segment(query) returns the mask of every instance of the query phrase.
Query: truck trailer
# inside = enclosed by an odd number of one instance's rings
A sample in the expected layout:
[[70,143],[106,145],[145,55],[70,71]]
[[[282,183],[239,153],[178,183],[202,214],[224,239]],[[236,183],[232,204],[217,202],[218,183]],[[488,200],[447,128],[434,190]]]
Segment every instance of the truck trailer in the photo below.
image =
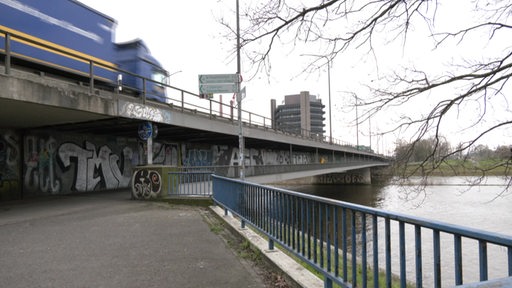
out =
[[45,71],[53,71],[65,76],[80,78],[89,77],[92,71],[95,81],[113,88],[122,83],[124,89],[139,94],[145,94],[147,98],[166,103],[165,83],[169,74],[151,54],[148,48],[142,40],[138,39],[125,43],[115,43],[114,39],[117,22],[112,18],[78,1],[72,0],[0,0],[0,53],[4,54],[3,60],[8,52],[14,63],[18,63],[22,66],[28,66]]

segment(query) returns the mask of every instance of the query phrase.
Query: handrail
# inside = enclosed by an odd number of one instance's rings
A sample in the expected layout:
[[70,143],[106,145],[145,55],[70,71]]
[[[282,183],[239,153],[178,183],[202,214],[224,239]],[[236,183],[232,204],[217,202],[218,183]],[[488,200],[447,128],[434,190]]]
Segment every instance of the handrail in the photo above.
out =
[[[379,166],[385,166],[389,164],[382,161],[370,161],[372,160],[364,161],[360,160],[354,161],[347,159],[347,161],[331,163],[289,164],[263,165],[247,165],[245,168],[245,177],[268,175],[315,170],[329,169],[334,168],[341,168],[360,165],[364,165],[376,167]],[[216,175],[231,178],[239,178],[239,166],[225,165],[218,165],[216,166],[187,166],[175,167],[176,171],[187,173],[192,173],[208,171]]]
[[[94,79],[98,78],[96,67],[109,70],[114,71],[135,77],[142,80],[144,84],[148,82],[151,82],[167,88],[167,92],[178,91],[179,97],[172,97],[171,93],[167,93],[166,102],[173,107],[175,103],[177,107],[183,111],[186,109],[194,111],[203,111],[211,117],[213,116],[222,118],[233,121],[235,117],[230,111],[234,107],[212,99],[207,100],[209,105],[204,106],[201,101],[199,105],[193,101],[200,99],[198,94],[164,83],[114,67],[107,65],[100,59],[97,60],[92,57],[86,57],[79,53],[74,53],[69,48],[61,49],[57,47],[51,46],[46,43],[25,36],[16,32],[0,29],[0,33],[4,35],[5,45],[5,51],[1,54],[5,54],[5,74],[9,76],[11,68],[13,54],[11,50],[11,43],[13,38],[42,47],[46,50],[87,63],[89,63],[89,69],[88,73],[83,72],[83,76],[89,79],[90,94],[95,88]],[[352,147],[357,150],[356,146],[342,140],[325,136],[320,137],[308,130],[302,129],[300,133],[294,133],[284,130],[277,130],[272,127],[272,119],[262,115],[245,110],[242,110],[242,122],[250,127],[273,131],[277,133],[288,134],[294,136],[338,146]],[[141,92],[143,103],[146,103],[148,91],[144,88]],[[225,114],[224,107],[229,111],[228,117],[224,117]],[[218,106],[223,108],[216,110],[212,108]],[[192,96],[192,98],[185,99],[185,95]],[[111,84],[115,87],[115,82]]]
[[[463,271],[464,266],[462,244],[469,240],[477,242],[474,248],[478,256],[479,282],[489,280],[489,244],[498,245],[498,251],[506,260],[508,269],[500,277],[512,277],[512,236],[499,234],[422,218],[296,192],[213,175],[213,198],[216,203],[239,217],[243,226],[248,223],[268,237],[269,249],[273,249],[276,242],[323,275],[325,280],[325,287],[332,287],[333,282],[345,287],[368,287],[373,280],[373,287],[379,287],[379,280],[389,288],[394,281],[392,271],[392,262],[399,261],[399,287],[407,287],[411,285],[407,278],[407,265],[414,261],[414,282],[417,287],[424,287],[424,275],[433,275],[433,281],[425,286],[441,287],[443,285],[460,285],[464,284]],[[424,253],[431,248],[425,245],[425,229],[432,232],[432,266],[426,267],[423,263],[427,257]],[[449,259],[442,256],[441,247],[453,247],[453,258]],[[453,278],[444,276],[448,270],[444,262],[453,262]],[[392,259],[391,250],[398,245],[398,260]],[[453,244],[446,246],[446,235],[453,237]],[[406,251],[414,251],[412,258],[408,260]],[[383,254],[384,264],[378,256]],[[493,270],[503,266],[492,266]],[[378,244],[384,240],[384,247]],[[465,248],[473,248],[466,244]]]

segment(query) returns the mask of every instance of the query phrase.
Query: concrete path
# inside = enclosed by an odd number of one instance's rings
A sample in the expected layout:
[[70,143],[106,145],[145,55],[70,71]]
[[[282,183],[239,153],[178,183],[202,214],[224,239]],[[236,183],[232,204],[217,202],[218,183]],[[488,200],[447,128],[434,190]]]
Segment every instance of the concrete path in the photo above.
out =
[[239,258],[218,235],[214,234],[203,218],[204,209],[199,208],[175,206],[161,203],[132,201],[129,192],[109,193],[54,197],[0,205],[0,287],[225,287],[264,287],[262,277],[250,265]]

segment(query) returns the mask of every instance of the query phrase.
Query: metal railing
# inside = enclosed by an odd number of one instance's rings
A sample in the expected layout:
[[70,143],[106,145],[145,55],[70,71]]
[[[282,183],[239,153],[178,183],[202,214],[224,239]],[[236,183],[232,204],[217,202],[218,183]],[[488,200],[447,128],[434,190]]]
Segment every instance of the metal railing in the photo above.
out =
[[[274,249],[274,241],[323,275],[326,287],[332,287],[333,283],[346,287],[411,287],[435,287],[459,285],[463,284],[463,270],[469,267],[464,265],[462,244],[473,241],[477,245],[466,245],[465,248],[476,249],[468,253],[477,254],[479,281],[488,280],[490,260],[495,260],[495,256],[489,259],[488,246],[497,246],[497,254],[505,260],[497,268],[505,268],[501,277],[512,277],[512,237],[391,212],[266,186],[259,185],[213,175],[213,198],[216,203],[239,217],[243,226],[248,223],[268,237],[269,249]],[[398,260],[398,275],[392,275],[392,262],[396,264]],[[433,275],[432,283],[424,283],[424,275]],[[442,257],[441,253],[453,255],[452,261]],[[407,271],[407,267],[412,261],[414,269]],[[413,281],[408,281],[407,275],[414,274]],[[430,259],[431,267],[426,267],[427,258]],[[432,236],[428,237],[423,231],[430,231]],[[445,273],[453,268],[453,276]],[[452,251],[448,253],[440,247],[447,248]],[[398,248],[394,255],[391,250]],[[432,245],[425,245],[429,240]]]
[[[140,94],[140,99],[133,101],[140,101],[145,104],[148,100],[146,95],[151,95],[147,83],[153,83],[166,88],[166,103],[171,109],[175,109],[184,112],[195,113],[210,118],[222,119],[226,121],[238,121],[233,112],[234,106],[233,102],[226,104],[221,101],[200,98],[198,94],[184,90],[166,83],[162,83],[146,77],[139,75],[102,63],[91,58],[83,56],[83,54],[75,53],[71,50],[58,48],[14,32],[7,31],[0,29],[0,38],[4,38],[4,50],[0,52],[3,57],[5,75],[10,75],[14,59],[20,56],[12,51],[12,42],[21,42],[30,43],[47,51],[85,63],[89,66],[88,71],[83,71],[78,74],[88,80],[89,91],[92,95],[95,89],[102,89],[94,83],[101,79],[107,81],[99,76],[97,71],[106,70],[131,76],[143,82],[142,88],[121,86],[124,92],[128,88]],[[299,133],[294,133],[283,131],[273,128],[271,118],[255,113],[246,110],[242,110],[241,120],[246,126],[274,132],[277,134],[290,135],[314,141],[352,148],[357,152],[357,147],[350,143],[331,137],[316,134],[304,129]],[[112,86],[108,90],[120,92],[117,83],[110,78]]]
[[212,193],[212,171],[196,171],[194,172],[169,172],[167,178],[168,182],[167,195],[170,196],[192,196],[211,197]]
[[[317,170],[323,170],[335,168],[366,166],[378,167],[381,166],[386,166],[390,163],[369,159],[352,159],[348,158],[343,161],[332,163],[326,163],[322,164],[318,163],[304,164],[290,164],[268,165],[249,165],[245,166],[245,176],[247,177],[267,175],[288,173]],[[196,174],[201,175],[201,173],[208,173],[230,178],[237,178],[240,176],[239,172],[240,166],[221,165],[216,166],[193,166],[175,167],[176,175],[182,175],[191,174],[191,176],[181,176],[184,177],[190,177],[190,179],[194,179],[200,176],[194,175]]]
[[[210,197],[212,194],[212,174],[230,178],[239,178],[239,166],[224,166],[203,166],[181,167],[173,167],[174,171],[168,172],[167,179],[167,196],[197,196]],[[386,163],[377,161],[348,161],[340,163],[314,164],[277,165],[254,165],[246,166],[246,177],[296,172],[303,171],[317,170],[358,165],[387,165]]]

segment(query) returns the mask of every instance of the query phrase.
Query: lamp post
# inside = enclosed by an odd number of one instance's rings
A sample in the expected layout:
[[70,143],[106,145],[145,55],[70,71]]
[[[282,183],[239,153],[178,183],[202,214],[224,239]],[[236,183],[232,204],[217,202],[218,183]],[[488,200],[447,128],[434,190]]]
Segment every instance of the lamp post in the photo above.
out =
[[241,69],[240,46],[240,37],[239,4],[239,0],[236,0],[236,18],[237,40],[237,74],[238,78],[237,87],[237,95],[238,115],[239,137],[239,170],[240,168],[239,176],[242,181],[245,177],[244,148],[243,126],[242,121],[242,98],[240,93],[241,85]]
[[327,58],[328,76],[328,89],[329,107],[329,127],[330,131],[329,138],[329,143],[332,144],[332,130],[331,105],[331,84],[330,77],[331,79],[330,70],[331,61],[325,56],[323,57]]
[[331,80],[330,82],[331,75],[330,71],[331,61],[328,57],[328,56],[323,55],[305,54],[301,54],[301,56],[311,56],[319,58],[324,58],[327,60],[328,76],[328,89],[329,109],[329,130],[330,128],[329,135],[329,143],[332,144],[332,127],[331,106]]
[[356,148],[359,149],[359,124],[358,107],[358,98],[356,94],[354,92],[353,94],[355,98],[355,102],[356,120]]

